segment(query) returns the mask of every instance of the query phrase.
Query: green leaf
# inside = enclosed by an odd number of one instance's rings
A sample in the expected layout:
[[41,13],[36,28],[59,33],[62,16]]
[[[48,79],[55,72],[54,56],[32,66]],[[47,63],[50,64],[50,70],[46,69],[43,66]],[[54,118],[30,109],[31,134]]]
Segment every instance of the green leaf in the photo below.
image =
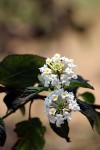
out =
[[66,139],[67,142],[70,142],[70,138],[68,136],[69,132],[69,128],[68,123],[67,121],[64,121],[64,124],[61,124],[61,127],[57,127],[56,124],[50,123],[50,125],[52,129],[55,133],[61,137]]
[[84,92],[83,94],[79,94],[79,96],[81,96],[84,100],[86,102],[92,104],[94,104],[95,100],[95,96],[90,92]]
[[19,95],[19,94],[11,92],[12,93],[8,93],[4,98],[4,100],[3,100],[7,107],[8,111],[12,109],[13,109],[13,107],[14,103]]
[[44,138],[44,134],[46,130],[46,129],[42,124],[38,118],[33,118],[27,121],[24,121],[16,124],[15,132],[16,132],[19,139],[13,148],[15,150],[43,150],[44,145],[45,141]]
[[5,98],[4,101],[6,104],[8,108],[8,111],[10,109],[14,111],[15,111],[19,108],[20,108],[24,105],[31,100],[34,100],[38,93],[40,93],[40,92],[48,90],[48,88],[42,87],[28,87],[28,89],[27,87],[21,95],[16,97],[16,93],[15,95],[10,94],[12,93],[7,94],[6,98],[5,96],[6,100]]
[[[24,102],[28,100],[34,99],[34,95],[35,96],[39,93],[43,91],[49,90],[47,89],[49,88],[41,87],[32,87],[34,86],[26,88],[22,94],[20,96],[19,93],[9,93],[4,97],[4,101],[9,111],[9,109],[16,109],[16,107],[18,107],[22,104],[23,100]],[[24,109],[24,107],[22,111],[26,111]]]
[[90,123],[90,124],[92,127],[93,128],[96,117],[96,112],[92,107],[91,105],[78,99],[77,102],[79,105],[81,110],[79,111],[84,115],[85,115]]
[[93,86],[92,86],[87,82],[89,81],[84,79],[80,76],[79,75],[77,79],[72,79],[70,85],[67,87],[81,87],[85,88],[94,89]]
[[100,112],[97,112],[96,120],[95,121],[94,126],[98,134],[100,134]]
[[0,145],[1,147],[4,146],[6,138],[6,134],[5,125],[2,119],[0,117]]
[[25,89],[25,90],[19,98],[24,100],[24,101],[29,99],[33,99],[34,97],[34,96],[43,91],[48,91],[48,88],[44,87],[29,87]]
[[27,94],[25,95],[29,94],[43,91],[47,91],[48,89],[48,87],[43,87],[45,86],[41,87],[38,87],[40,86],[36,87],[30,86],[31,87],[27,87],[24,91],[22,95],[23,95]]
[[25,110],[25,106],[22,106],[20,109],[21,114],[24,116],[26,111]]
[[27,87],[32,86],[36,83],[38,82],[38,74],[40,73],[39,69],[45,62],[45,58],[35,55],[30,55],[27,54],[23,55],[10,55],[3,59],[3,60],[0,64],[0,84],[10,87],[12,87],[18,89],[16,88],[20,89],[18,88],[25,89]]

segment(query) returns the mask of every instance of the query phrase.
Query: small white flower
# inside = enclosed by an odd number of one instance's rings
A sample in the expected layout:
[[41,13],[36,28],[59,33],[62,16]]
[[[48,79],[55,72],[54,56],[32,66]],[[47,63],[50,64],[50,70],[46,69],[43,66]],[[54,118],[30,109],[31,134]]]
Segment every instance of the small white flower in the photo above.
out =
[[69,59],[64,56],[65,57],[61,57],[60,59],[65,66],[66,67],[68,67],[67,63],[68,65],[68,61]]
[[80,108],[76,101],[74,100],[73,102],[69,103],[69,109],[73,110],[74,111],[80,111]]
[[69,114],[68,110],[65,108],[63,109],[63,113],[65,116]]
[[51,108],[49,111],[50,116],[51,115],[55,115],[56,111],[56,109],[55,108]]
[[56,78],[51,81],[51,85],[55,86],[58,90],[61,86],[61,85],[59,81],[60,80]]
[[53,73],[52,72],[52,70],[48,68],[46,68],[43,73],[48,75],[49,74]]
[[54,94],[53,97],[53,101],[57,101],[58,99],[58,95]]
[[63,100],[64,99],[67,97],[68,93],[66,90],[65,92],[63,92],[61,96]]
[[50,64],[52,61],[52,59],[48,58],[46,60],[46,64]]
[[[45,84],[44,85],[45,87],[49,87],[50,83],[51,80],[49,76],[45,75],[45,80],[44,81]],[[44,76],[44,75],[42,76],[43,78]]]
[[74,63],[73,59],[69,59],[68,63],[68,67],[73,68],[77,67],[77,65],[74,65],[73,61]]
[[45,107],[45,111],[44,111],[48,117],[49,114],[49,109],[50,111],[49,107]]
[[55,124],[56,120],[55,116],[52,115],[48,115],[49,121],[54,124]]
[[39,80],[44,86],[45,82],[45,81],[42,75],[39,74],[38,77]]
[[71,113],[66,114],[68,115],[64,114],[64,120],[71,121],[72,117],[71,118]]
[[46,69],[48,68],[47,65],[44,64],[44,66],[40,68],[39,69],[42,74],[45,70]]
[[60,54],[58,54],[56,53],[52,59],[53,62],[55,62],[59,60],[60,60]]
[[62,74],[60,79],[62,84],[63,85],[64,85],[68,86],[70,83],[70,79],[69,81],[68,75],[64,74]]
[[61,127],[61,124],[65,123],[64,122],[64,120],[63,115],[59,114],[57,114],[56,117],[56,125],[57,127]]
[[45,106],[49,106],[48,107],[51,105],[52,101],[53,100],[49,98],[51,97],[46,97],[45,100],[44,104],[45,102]]

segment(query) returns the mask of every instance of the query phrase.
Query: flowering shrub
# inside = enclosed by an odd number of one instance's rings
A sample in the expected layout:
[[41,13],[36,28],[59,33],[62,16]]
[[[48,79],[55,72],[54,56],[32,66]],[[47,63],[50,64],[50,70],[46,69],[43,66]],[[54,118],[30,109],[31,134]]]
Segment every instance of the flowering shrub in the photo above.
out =
[[[16,126],[14,130],[18,136],[18,140],[12,149],[15,150],[22,150],[22,149],[26,150],[30,149],[35,150],[42,150],[45,143],[44,136],[46,129],[42,124],[39,118],[32,118],[31,113],[31,107],[35,100],[39,99],[44,100],[45,112],[48,118],[50,126],[54,132],[58,135],[63,138],[68,142],[70,142],[69,133],[69,122],[72,118],[71,115],[72,111],[76,112],[76,111],[80,112],[87,117],[88,120],[92,127],[96,129],[100,135],[100,112],[97,111],[97,109],[100,109],[100,105],[95,105],[95,98],[93,94],[89,92],[86,92],[78,95],[77,92],[78,88],[82,87],[83,88],[88,88],[92,90],[94,89],[88,82],[88,80],[85,80],[82,76],[76,75],[74,70],[76,67],[73,60],[65,57],[61,57],[60,54],[56,54],[51,58],[45,58],[35,55],[10,55],[3,59],[0,65],[0,93],[4,92],[6,95],[4,98],[4,102],[7,107],[7,111],[4,116],[0,118],[0,146],[3,146],[5,144],[6,136],[6,132],[5,128],[4,119],[5,119],[20,108],[22,115],[25,115],[25,105],[30,101],[29,112],[29,116],[28,120],[23,121],[16,124]],[[44,91],[48,91],[49,95],[47,96],[38,94]],[[83,101],[79,99],[79,96],[82,97]],[[33,86],[37,83],[38,86]]]

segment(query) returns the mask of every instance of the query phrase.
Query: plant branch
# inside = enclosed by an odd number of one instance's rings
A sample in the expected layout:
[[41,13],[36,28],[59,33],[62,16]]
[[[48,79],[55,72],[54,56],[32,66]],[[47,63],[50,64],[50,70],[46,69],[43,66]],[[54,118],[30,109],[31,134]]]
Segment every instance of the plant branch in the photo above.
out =
[[39,99],[43,100],[46,96],[38,95],[38,93],[42,92],[42,90],[40,91],[35,92],[37,93],[33,93],[28,96],[24,98],[20,98],[16,101],[20,101],[22,103],[15,105],[14,109],[10,110],[7,114],[2,117],[2,119],[4,119],[11,115],[11,114],[16,112],[16,110],[17,110],[27,103],[33,99]]
[[100,105],[94,104],[89,104],[93,107],[92,108],[96,109],[100,109]]
[[31,111],[33,100],[31,100],[29,107],[29,121],[31,118]]

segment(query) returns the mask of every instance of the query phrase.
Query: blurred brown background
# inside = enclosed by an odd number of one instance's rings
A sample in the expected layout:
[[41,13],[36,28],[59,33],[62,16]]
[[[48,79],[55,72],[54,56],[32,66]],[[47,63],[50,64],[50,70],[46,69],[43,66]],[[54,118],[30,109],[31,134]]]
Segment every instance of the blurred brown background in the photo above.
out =
[[[78,66],[77,70],[77,74],[81,75],[85,78],[90,80],[91,85],[93,85],[95,89],[94,93],[96,98],[96,103],[100,103],[100,0],[0,0],[0,59],[2,59],[9,54],[17,54],[15,53],[24,54],[22,53],[37,54],[46,57],[52,57],[55,53],[59,53],[63,56],[65,56],[69,58],[73,58]],[[79,113],[74,113],[72,121],[70,123],[70,131],[71,143],[66,143],[66,141],[57,136],[50,128],[48,125],[48,120],[44,112],[44,107],[43,102],[40,101],[33,104],[33,116],[39,116],[43,122],[43,124],[47,126],[47,131],[45,135],[46,142],[44,150],[79,150],[83,149],[94,150],[100,150],[100,136],[95,132],[93,132],[87,120],[84,116]],[[10,150],[17,138],[14,132],[13,133],[14,125],[20,120],[18,119],[22,120],[28,117],[28,114],[23,118],[19,111],[15,112],[17,113],[9,117],[5,120],[7,132],[7,140],[5,146],[1,150]],[[4,94],[0,94],[1,98],[0,105],[0,116],[4,115],[6,111],[6,108],[2,101]],[[88,89],[80,89],[79,92],[85,91]]]

